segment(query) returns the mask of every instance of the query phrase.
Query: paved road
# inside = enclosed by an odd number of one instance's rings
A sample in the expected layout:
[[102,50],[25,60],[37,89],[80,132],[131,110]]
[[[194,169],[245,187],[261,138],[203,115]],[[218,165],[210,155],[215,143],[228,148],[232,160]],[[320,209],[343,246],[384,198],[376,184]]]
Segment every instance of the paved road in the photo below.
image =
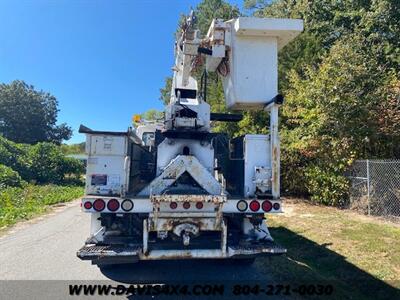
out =
[[[134,265],[117,267],[102,272],[97,266],[93,266],[89,262],[79,260],[76,256],[76,251],[81,247],[89,232],[89,215],[80,212],[79,202],[75,201],[57,209],[53,213],[32,221],[19,225],[4,235],[0,237],[0,280],[47,280],[66,280],[70,281],[81,280],[110,280],[127,283],[161,283],[171,281],[172,279],[198,282],[203,280],[209,282],[214,281],[233,282],[245,280],[261,280],[267,282],[270,278],[266,269],[267,261],[260,259],[253,266],[248,267],[204,261],[156,262],[145,262]],[[34,300],[35,293],[31,291],[30,298]],[[39,294],[38,299],[46,295]]]

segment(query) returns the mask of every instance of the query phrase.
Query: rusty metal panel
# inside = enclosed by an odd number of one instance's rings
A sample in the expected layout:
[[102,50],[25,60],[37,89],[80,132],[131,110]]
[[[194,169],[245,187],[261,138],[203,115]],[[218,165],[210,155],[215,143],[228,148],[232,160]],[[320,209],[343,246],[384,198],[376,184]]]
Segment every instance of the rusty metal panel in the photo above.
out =
[[194,202],[221,203],[226,202],[228,196],[224,195],[151,195],[150,198],[152,202]]
[[171,231],[177,226],[181,224],[186,224],[184,223],[196,225],[200,231],[217,231],[222,229],[216,222],[216,218],[199,218],[201,217],[193,218],[182,218],[176,217],[172,218],[158,217],[157,221],[150,219],[149,225],[149,231]]
[[275,104],[270,107],[270,120],[271,154],[272,154],[271,158],[272,176],[271,181],[272,179],[272,195],[274,199],[280,199],[280,145],[278,127],[278,112],[279,106]]

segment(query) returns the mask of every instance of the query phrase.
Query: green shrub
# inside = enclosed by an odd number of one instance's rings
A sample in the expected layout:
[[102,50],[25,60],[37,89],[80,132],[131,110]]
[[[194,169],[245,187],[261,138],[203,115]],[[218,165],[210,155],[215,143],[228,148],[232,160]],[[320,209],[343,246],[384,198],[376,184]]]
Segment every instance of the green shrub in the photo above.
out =
[[11,168],[15,171],[25,180],[29,180],[29,165],[30,163],[27,157],[27,153],[30,145],[21,144],[17,144],[4,138],[4,137],[0,136],[0,164],[4,165]]
[[49,143],[39,143],[29,148],[28,159],[30,162],[30,179],[35,180],[39,183],[54,183],[58,184],[62,183],[67,174],[73,174],[78,175],[82,173],[84,169],[82,163],[75,159],[65,157],[57,145]]
[[0,188],[7,186],[11,186],[18,187],[22,186],[23,182],[23,181],[20,175],[15,171],[11,168],[4,165],[0,164]]
[[334,170],[327,168],[322,168],[318,166],[311,166],[306,169],[305,175],[306,173],[306,185],[311,196],[311,200],[317,203],[342,207],[348,206],[348,194],[349,188],[348,181],[342,174],[338,174]]
[[62,152],[60,146],[50,143],[39,143],[35,145],[17,144],[6,139],[0,136],[0,163],[15,170],[25,181],[32,181],[40,183],[49,183],[60,184],[73,182],[78,184],[80,176],[85,171],[82,162],[73,158],[66,157]]
[[48,207],[50,205],[63,202],[67,202],[78,198],[83,195],[83,188],[75,186],[71,187],[65,186],[47,185],[39,186],[30,184],[23,187],[25,188],[11,187],[0,189],[0,227],[8,226],[22,219],[28,219],[45,211]]
[[301,152],[288,149],[282,149],[281,162],[281,189],[283,194],[295,196],[305,197],[310,196],[305,182],[305,167],[308,163],[307,159]]

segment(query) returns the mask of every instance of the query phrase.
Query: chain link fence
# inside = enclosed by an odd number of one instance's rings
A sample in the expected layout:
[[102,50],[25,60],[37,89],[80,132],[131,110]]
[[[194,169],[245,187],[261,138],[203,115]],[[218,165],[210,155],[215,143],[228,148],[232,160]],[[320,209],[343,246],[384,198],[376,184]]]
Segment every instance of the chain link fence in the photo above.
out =
[[350,192],[350,204],[351,208],[359,210],[369,215],[381,216],[393,220],[400,221],[400,160],[357,160],[353,165],[348,175],[351,183]]

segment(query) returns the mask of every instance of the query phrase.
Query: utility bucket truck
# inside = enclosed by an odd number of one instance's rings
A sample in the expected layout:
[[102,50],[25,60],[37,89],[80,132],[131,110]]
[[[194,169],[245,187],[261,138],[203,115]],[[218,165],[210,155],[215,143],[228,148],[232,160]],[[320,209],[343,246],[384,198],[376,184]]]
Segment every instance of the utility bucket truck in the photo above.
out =
[[[197,259],[234,259],[250,263],[256,256],[284,254],[287,250],[273,242],[265,221],[265,215],[283,212],[280,196],[280,154],[278,130],[278,109],[284,100],[278,93],[277,69],[278,51],[298,35],[304,29],[302,20],[241,17],[227,21],[216,19],[212,22],[206,37],[201,37],[195,27],[195,17],[192,12],[186,19],[175,45],[175,61],[170,101],[166,107],[162,124],[144,123],[126,132],[95,131],[81,125],[80,132],[86,134],[86,151],[88,155],[86,181],[86,193],[82,200],[82,211],[91,215],[91,228],[90,235],[85,244],[77,253],[78,257],[98,265],[136,262],[140,260]],[[214,121],[240,121],[241,114],[212,114],[206,96],[207,72],[217,72],[222,79],[226,104],[230,110],[264,110],[270,113],[269,135],[248,134],[230,140],[225,133],[212,133],[210,124]],[[197,81],[194,74],[201,67],[205,68],[202,79]]]

